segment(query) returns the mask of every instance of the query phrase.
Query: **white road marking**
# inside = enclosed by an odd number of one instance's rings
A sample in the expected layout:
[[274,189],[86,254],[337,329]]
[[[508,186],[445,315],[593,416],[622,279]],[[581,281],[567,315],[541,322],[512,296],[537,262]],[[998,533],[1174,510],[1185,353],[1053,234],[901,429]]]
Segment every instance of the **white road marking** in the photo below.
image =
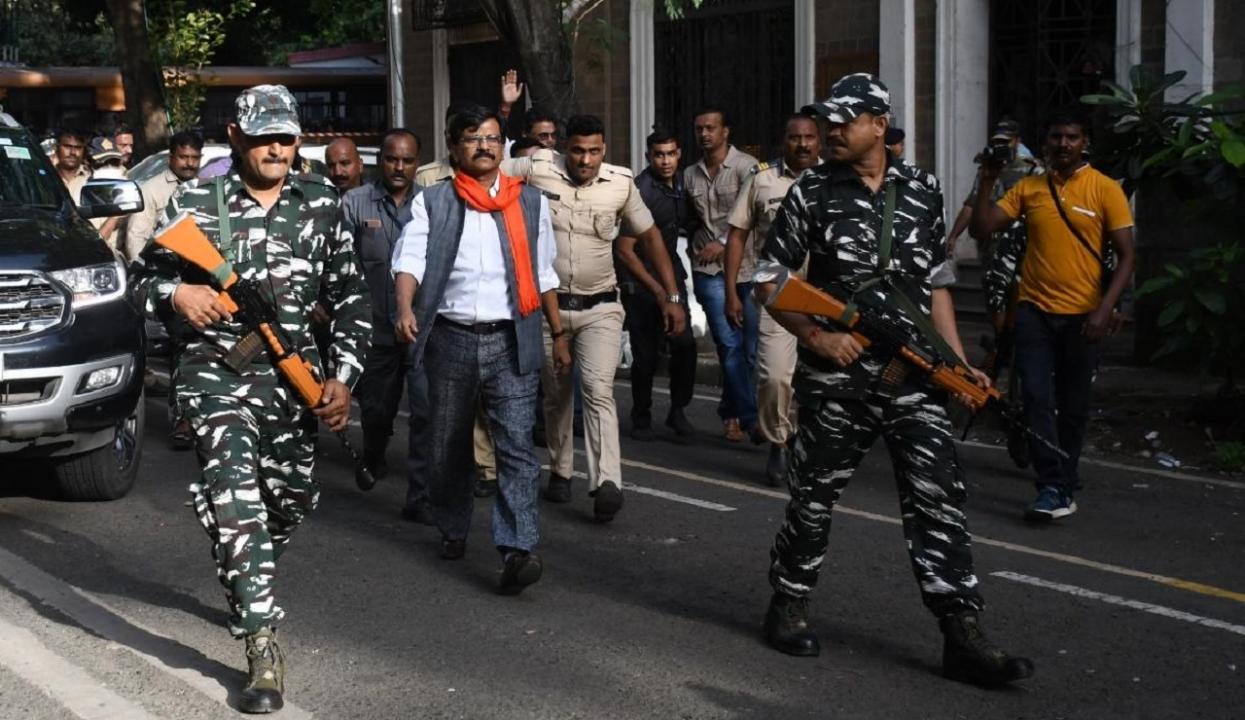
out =
[[0,617],[0,635],[5,639],[0,644],[0,663],[39,689],[75,716],[84,720],[157,720],[140,706],[105,688],[102,683],[78,666],[59,656],[39,641],[33,633]]
[[[636,485],[632,483],[624,482],[623,486],[626,490],[706,509],[721,512],[734,512],[737,508],[722,504],[682,495],[662,490]],[[587,474],[580,471],[573,471],[573,477],[588,480]],[[542,470],[548,471],[550,469],[548,465],[542,465]]]
[[[1212,485],[1240,490],[1245,490],[1245,482],[1196,475],[1155,468],[1150,468],[1091,457],[1082,456],[1078,462],[1085,464],[1182,481],[1206,485]],[[1006,447],[973,441],[962,441],[956,440],[957,444],[975,448],[997,451],[1006,451]]]
[[1124,607],[1234,633],[1240,635],[1245,635],[1245,627],[1163,606],[1099,592],[1071,585],[1049,581],[1036,577],[1005,571],[992,572],[991,577],[997,577],[1028,585],[1057,591],[1084,598]]
[[632,483],[624,483],[624,488],[629,491],[652,496],[720,512],[734,512],[736,508],[722,504],[681,495],[661,490],[636,485]]
[[[972,538],[974,544],[990,546],[1110,573],[1149,581],[1175,588],[1235,601],[1245,604],[1245,593],[1238,592],[1195,582],[1101,562],[1077,556],[1045,550],[976,534]],[[623,459],[622,465],[688,480],[786,501],[791,498],[787,492],[708,477],[694,473],[666,468],[642,462]],[[847,507],[840,503],[835,506],[835,512],[892,525],[902,525],[900,518]],[[584,454],[577,449],[576,454]]]
[[[7,550],[0,548],[0,575],[17,588],[37,597],[44,603],[55,608],[94,633],[125,648],[155,668],[181,680],[210,699],[226,707],[230,687],[242,678],[241,665],[237,669],[224,667],[199,652],[129,618],[91,594],[54,577]],[[313,716],[287,701],[281,715],[284,720],[291,718],[305,720]]]
[[[1080,462],[1084,464],[1187,482],[1211,485],[1245,491],[1245,482],[1190,474],[1155,468],[1150,468],[1081,455]],[[1006,451],[1005,447],[981,442],[956,440],[957,444],[974,448],[995,451]],[[717,403],[720,398],[702,394],[693,394],[693,398],[698,400]],[[669,390],[665,388],[654,387],[652,391],[669,396]],[[153,374],[168,380],[169,374],[153,369]],[[630,387],[629,382],[617,380],[615,386]],[[398,415],[404,417],[410,417],[406,410],[399,410]],[[357,421],[351,424],[357,426]]]

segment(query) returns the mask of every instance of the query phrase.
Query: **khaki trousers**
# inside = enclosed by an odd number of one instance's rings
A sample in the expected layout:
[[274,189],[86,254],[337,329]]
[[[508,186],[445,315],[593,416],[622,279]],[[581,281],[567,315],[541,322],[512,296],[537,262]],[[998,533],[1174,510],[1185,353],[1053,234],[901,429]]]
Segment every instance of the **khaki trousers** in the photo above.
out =
[[495,482],[497,478],[496,457],[492,439],[488,430],[488,421],[482,403],[477,409],[473,430],[474,459],[479,479],[489,482]]
[[785,444],[794,432],[793,414],[794,410],[792,381],[797,359],[797,339],[774,319],[768,311],[761,311],[757,359],[758,377],[758,425],[763,436],[772,444]]
[[559,376],[553,370],[550,336],[546,327],[546,361],[542,371],[547,438],[551,472],[569,479],[573,471],[574,369],[580,373],[583,402],[583,418],[590,492],[608,481],[621,489],[620,445],[616,405],[613,393],[615,374],[618,365],[625,313],[620,302],[607,302],[582,311],[560,311],[561,325],[569,337],[573,364],[572,372]]

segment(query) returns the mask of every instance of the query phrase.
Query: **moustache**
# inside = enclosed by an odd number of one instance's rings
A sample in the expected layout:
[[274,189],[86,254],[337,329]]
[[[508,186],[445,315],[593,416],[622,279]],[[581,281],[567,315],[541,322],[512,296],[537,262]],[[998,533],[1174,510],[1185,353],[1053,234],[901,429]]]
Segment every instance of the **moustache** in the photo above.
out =
[[473,155],[473,159],[478,159],[484,157],[495,159],[495,155],[488,151],[484,150],[480,150]]

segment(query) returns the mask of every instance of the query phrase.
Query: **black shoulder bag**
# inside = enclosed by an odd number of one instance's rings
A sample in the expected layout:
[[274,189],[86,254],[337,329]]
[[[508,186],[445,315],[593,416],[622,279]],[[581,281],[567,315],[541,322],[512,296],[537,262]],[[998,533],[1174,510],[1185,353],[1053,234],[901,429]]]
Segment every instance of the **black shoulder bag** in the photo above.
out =
[[1094,249],[1085,238],[1070,221],[1056,190],[1051,174],[1047,172],[1046,176],[1048,188],[1054,203],[1060,215],[1066,226],[1083,247],[1097,260],[1101,269],[1101,286],[1100,291],[1104,297],[1111,284],[1114,271],[1103,254]]

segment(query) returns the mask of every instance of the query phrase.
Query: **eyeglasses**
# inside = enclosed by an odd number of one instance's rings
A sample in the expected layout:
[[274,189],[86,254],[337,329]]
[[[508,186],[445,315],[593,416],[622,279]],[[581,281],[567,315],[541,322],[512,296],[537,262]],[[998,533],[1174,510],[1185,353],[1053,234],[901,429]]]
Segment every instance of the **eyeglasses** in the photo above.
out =
[[498,135],[474,135],[462,137],[460,141],[462,144],[479,146],[483,145],[490,146],[496,146],[501,144],[503,139]]

